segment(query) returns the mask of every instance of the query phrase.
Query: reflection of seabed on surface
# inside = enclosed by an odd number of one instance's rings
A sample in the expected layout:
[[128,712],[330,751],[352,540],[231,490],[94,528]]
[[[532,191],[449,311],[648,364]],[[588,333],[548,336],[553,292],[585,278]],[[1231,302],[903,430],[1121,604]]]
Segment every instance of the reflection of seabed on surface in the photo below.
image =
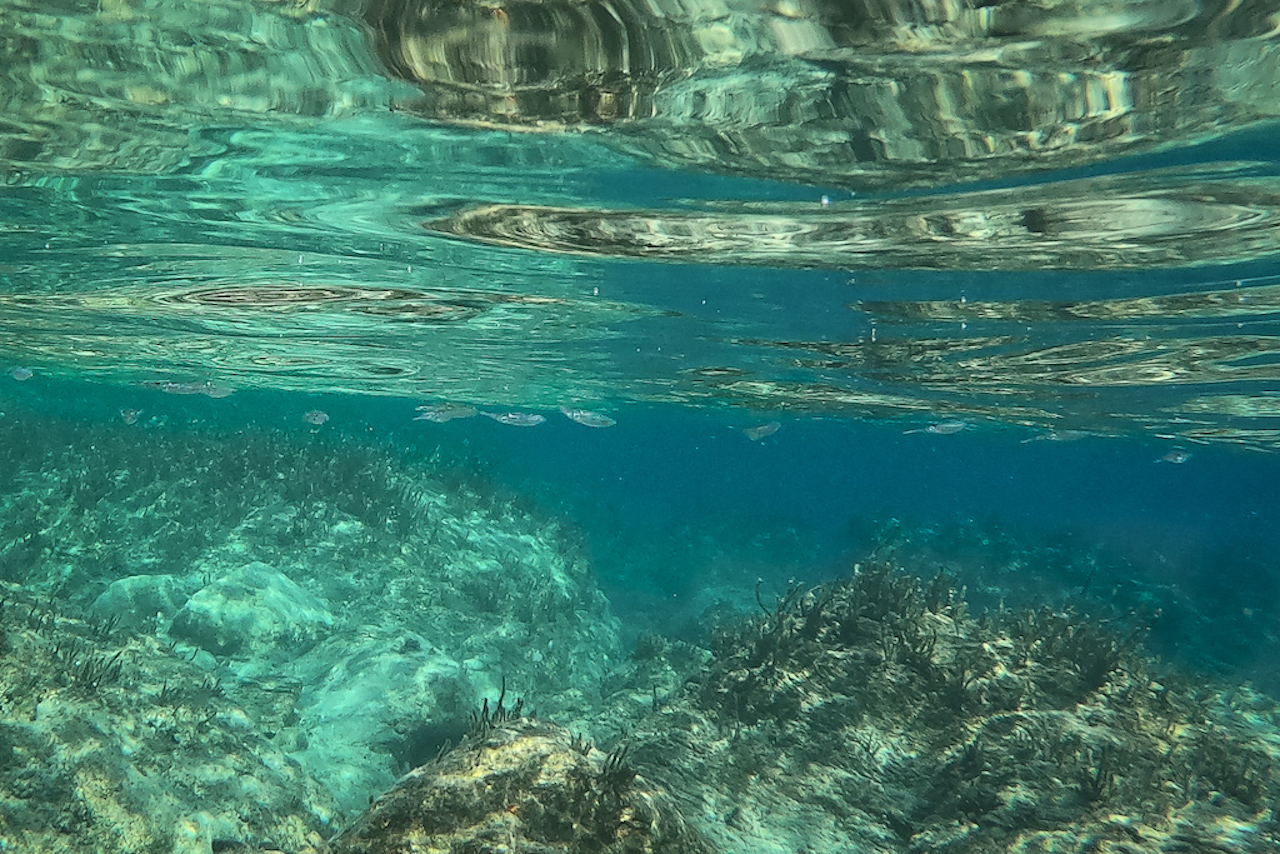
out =
[[472,207],[424,224],[427,230],[497,245],[586,256],[678,261],[697,264],[752,265],[786,268],[1012,271],[1055,270],[1135,270],[1239,263],[1272,257],[1280,234],[1280,199],[1272,176],[1259,177],[1252,165],[1229,164],[1218,170],[1160,170],[1003,189],[811,204],[783,203],[689,204],[683,209],[627,210],[496,204]]
[[[385,287],[358,285],[351,269],[343,280],[222,278],[215,272],[183,279],[183,263],[169,259],[161,283],[105,286],[77,293],[14,295],[0,299],[0,330],[8,329],[13,363],[52,361],[119,382],[218,380],[221,385],[415,396],[549,409],[569,399],[720,401],[755,410],[860,418],[947,418],[1018,424],[1047,431],[1113,434],[1148,432],[1202,442],[1225,441],[1260,447],[1277,447],[1275,384],[1280,345],[1270,331],[1280,299],[1274,278],[1225,282],[1160,296],[1086,300],[866,300],[850,304],[877,333],[847,342],[715,336],[714,365],[688,366],[677,360],[617,363],[603,343],[627,338],[621,321],[675,322],[644,305],[571,295],[547,296],[504,290]],[[716,328],[693,319],[692,334],[708,334]],[[379,278],[375,262],[367,262],[369,278]]]
[[418,87],[418,96],[396,100],[399,108],[434,120],[522,130],[608,128],[619,144],[668,168],[705,170],[816,185],[882,189],[942,185],[1073,168],[1275,118],[1275,104],[1264,94],[1277,69],[1271,49],[1275,26],[1265,5],[1231,4],[1181,7],[1173,14],[1152,4],[1127,5],[1123,15],[1067,3],[929,6],[807,0],[762,6],[709,2],[697,5],[621,0],[505,2],[498,8],[377,0],[363,9],[379,59],[392,76]]
[[1277,338],[1272,334],[1275,287],[1273,281],[1219,283],[1202,291],[1149,298],[1073,302],[1031,301],[865,301],[850,306],[866,315],[875,333],[850,342],[741,339],[736,344],[777,354],[775,362],[815,379],[774,379],[759,371],[732,370],[729,366],[689,371],[686,379],[740,405],[808,412],[838,412],[876,418],[908,414],[1019,424],[1066,436],[1082,433],[1115,434],[1146,432],[1200,442],[1228,441],[1260,448],[1276,448]]
[[[306,269],[290,268],[279,251],[244,249],[223,256],[191,246],[192,257],[168,257],[158,270],[126,271],[115,282],[87,273],[71,278],[95,285],[53,294],[25,294],[0,297],[0,329],[9,328],[17,361],[46,360],[124,383],[176,373],[180,379],[216,377],[233,386],[507,400],[523,398],[557,404],[561,388],[574,388],[579,396],[598,398],[612,374],[601,356],[582,346],[573,365],[566,362],[561,348],[610,336],[611,324],[647,313],[645,309],[584,296],[553,283],[504,281],[488,288],[423,286],[421,280],[434,278],[427,269],[418,274],[374,259],[326,258],[308,254]],[[99,260],[73,254],[62,263],[91,269]],[[147,247],[118,247],[120,254],[141,255]],[[365,282],[406,282],[393,287]]]

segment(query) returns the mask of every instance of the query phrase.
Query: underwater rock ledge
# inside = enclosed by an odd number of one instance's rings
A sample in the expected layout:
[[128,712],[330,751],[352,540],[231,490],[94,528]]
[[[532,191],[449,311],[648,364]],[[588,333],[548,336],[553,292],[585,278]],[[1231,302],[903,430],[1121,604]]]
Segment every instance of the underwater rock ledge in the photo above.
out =
[[[1280,842],[1277,766],[1280,744],[1276,703],[1245,688],[1224,693],[1166,671],[1139,651],[1139,633],[1120,634],[1120,627],[1049,607],[969,616],[962,596],[944,575],[927,582],[885,565],[867,565],[848,578],[812,589],[793,587],[754,619],[718,631],[710,661],[665,700],[658,697],[630,734],[636,766],[668,787],[698,828],[723,851],[853,850],[883,854],[1124,851],[1133,854],[1181,851],[1275,852]],[[638,662],[637,683],[670,652],[651,642],[647,662]]]
[[711,854],[711,850],[689,828],[668,796],[638,775],[627,763],[625,747],[607,755],[563,728],[503,710],[500,702],[493,719],[487,709],[466,741],[442,757],[409,773],[372,805],[368,812],[330,844],[328,854],[392,854],[396,852],[529,852],[536,854],[595,852],[602,854]]
[[[882,854],[1032,852],[1242,852],[1275,852],[1280,839],[1276,813],[1280,732],[1276,703],[1244,688],[1224,693],[1195,685],[1140,653],[1137,632],[1049,607],[972,616],[947,576],[924,581],[887,565],[868,565],[843,580],[810,589],[793,587],[755,618],[720,630],[709,656],[664,638],[643,638],[595,731],[627,731],[607,757],[563,729],[516,714],[482,726],[462,746],[408,775],[333,843],[329,854],[378,854],[395,851],[706,851],[733,852],[855,851]],[[649,793],[655,782],[671,796]]]

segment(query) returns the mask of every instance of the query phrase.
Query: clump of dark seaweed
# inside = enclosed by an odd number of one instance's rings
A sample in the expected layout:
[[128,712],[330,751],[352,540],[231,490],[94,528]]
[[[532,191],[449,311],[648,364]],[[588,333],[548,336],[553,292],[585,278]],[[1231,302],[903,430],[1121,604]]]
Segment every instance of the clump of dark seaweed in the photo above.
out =
[[[869,564],[840,581],[811,588],[792,585],[770,605],[758,594],[760,613],[738,626],[718,631],[711,665],[692,681],[684,699],[663,704],[635,736],[645,772],[703,779],[721,788],[742,786],[766,773],[814,782],[793,795],[863,834],[869,817],[905,851],[999,852],[1037,834],[1075,840],[1129,838],[1121,824],[1151,839],[1175,830],[1214,839],[1214,815],[1263,830],[1268,808],[1280,795],[1274,758],[1242,722],[1231,727],[1219,693],[1193,690],[1141,654],[1142,621],[1099,620],[1068,609],[995,610],[977,619],[968,616],[962,593],[945,574],[923,580],[885,564]],[[723,738],[710,741],[672,723],[692,714],[718,721]],[[713,755],[694,771],[682,766],[701,753]],[[1260,852],[1276,842],[1258,835]]]
[[120,678],[124,664],[122,657],[124,653],[123,647],[112,655],[92,649],[88,644],[73,636],[69,636],[55,645],[53,653],[55,658],[62,666],[70,686],[89,694],[96,693],[101,689],[114,683]]
[[705,684],[704,700],[745,722],[789,717],[798,712],[804,699],[803,687],[789,674],[832,665],[833,653],[840,652],[844,676],[855,679],[883,668],[905,669],[921,679],[943,683],[960,676],[953,653],[957,623],[965,618],[965,605],[947,576],[942,574],[926,582],[881,564],[856,568],[851,580],[809,588],[792,583],[770,608],[756,590],[762,614],[739,626],[719,629],[712,643],[719,671],[736,673],[730,680],[710,679]]
[[624,792],[637,775],[636,771],[629,762],[630,745],[624,742],[615,747],[606,757],[598,777],[604,788],[617,792]]
[[565,806],[565,815],[578,830],[588,850],[602,848],[611,840],[617,839],[626,819],[626,806],[631,787],[638,774],[628,761],[630,747],[625,743],[615,747],[598,766],[593,760],[574,767],[567,774],[570,796]]
[[93,638],[101,642],[105,642],[111,639],[120,625],[121,620],[119,614],[113,614],[108,617],[94,622],[90,624],[90,628]]
[[499,697],[491,709],[487,696],[483,701],[481,709],[471,714],[469,739],[478,742],[488,737],[494,728],[513,722],[520,721],[526,717],[523,698],[518,698],[514,707],[505,707],[506,680],[503,676]]
[[585,756],[590,755],[595,746],[593,740],[579,733],[570,733],[570,748],[575,752]]

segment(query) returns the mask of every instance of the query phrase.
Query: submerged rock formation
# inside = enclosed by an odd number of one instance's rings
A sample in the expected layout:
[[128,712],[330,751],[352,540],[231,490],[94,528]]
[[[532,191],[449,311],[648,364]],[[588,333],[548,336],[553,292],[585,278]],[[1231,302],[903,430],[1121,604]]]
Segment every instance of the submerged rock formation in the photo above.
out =
[[623,748],[607,755],[560,727],[504,711],[500,702],[496,713],[490,718],[487,705],[476,729],[464,743],[441,758],[408,774],[330,845],[329,854],[392,854],[409,851],[525,851],[543,854],[594,852],[601,854],[709,854],[710,850],[686,825],[670,798],[630,768]]
[[[809,590],[795,586],[757,618],[719,632],[710,664],[648,712],[632,733],[638,767],[670,787],[699,828],[725,851],[856,850],[880,854],[1125,851],[1146,854],[1176,851],[1272,852],[1280,841],[1275,805],[1280,797],[1280,722],[1275,703],[1246,689],[1221,692],[1194,685],[1139,654],[1135,636],[1068,611],[1047,608],[970,617],[959,593],[942,577],[926,583],[885,566],[869,566],[845,580]],[[666,656],[651,646],[649,657]]]
[[[608,711],[599,712],[594,731],[630,731],[607,756],[560,728],[511,713],[482,711],[476,731],[456,750],[408,775],[333,843],[332,854],[378,854],[395,851],[718,851],[727,854],[854,850],[883,854],[1124,851],[1139,854],[1187,851],[1273,852],[1280,840],[1274,805],[1280,792],[1280,720],[1275,703],[1246,689],[1223,692],[1195,686],[1140,654],[1136,631],[1050,607],[969,617],[962,595],[942,576],[926,582],[886,565],[862,567],[850,578],[813,589],[793,587],[759,616],[722,629],[709,656],[656,637],[643,638]],[[690,834],[665,796],[650,792],[650,780],[659,780],[698,836]]]
[[[539,686],[542,710],[592,705],[599,681],[620,649],[616,624],[571,530],[452,465],[432,465],[317,437],[245,432],[233,440],[155,428],[154,423],[85,425],[8,409],[0,435],[27,437],[0,467],[16,488],[0,511],[0,529],[20,534],[0,545],[0,593],[0,773],[0,824],[0,847],[33,852],[154,851],[208,854],[208,845],[276,848],[295,854],[331,835],[404,773],[465,733],[467,715],[511,673]],[[118,820],[124,835],[109,848],[96,847]],[[92,625],[67,615],[92,613]]]
[[316,850],[335,829],[335,800],[287,754],[298,736],[293,706],[300,686],[287,680],[236,680],[209,673],[151,635],[132,636],[109,620],[89,624],[62,611],[57,601],[6,583],[0,586],[0,850],[54,854],[157,854],[207,854],[211,851],[276,849],[298,854]]

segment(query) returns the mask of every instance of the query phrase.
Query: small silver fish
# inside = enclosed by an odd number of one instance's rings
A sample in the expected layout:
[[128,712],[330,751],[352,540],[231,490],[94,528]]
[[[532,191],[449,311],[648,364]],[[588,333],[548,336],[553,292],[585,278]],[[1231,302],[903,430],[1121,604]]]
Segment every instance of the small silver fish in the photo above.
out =
[[755,426],[742,429],[743,434],[752,441],[759,441],[773,434],[779,430],[781,426],[780,422],[773,421]]
[[142,412],[142,409],[130,408],[123,408],[119,413],[121,418],[126,425],[132,425],[136,423]]
[[21,381],[25,381],[30,379],[34,376],[34,372],[30,368],[18,366],[14,366],[9,370],[9,374],[14,380]]
[[482,411],[480,414],[505,425],[525,427],[537,426],[546,420],[543,415],[534,413],[513,412],[495,413]]
[[967,422],[959,420],[948,420],[932,424],[925,427],[904,431],[904,434],[923,433],[927,433],[937,435],[951,435],[962,431],[966,429],[970,426]]
[[563,405],[558,408],[568,418],[585,426],[595,428],[604,428],[614,426],[617,422],[610,417],[594,411],[568,407]]
[[1177,465],[1185,463],[1192,457],[1191,453],[1180,449],[1176,449],[1167,453],[1155,461],[1156,463],[1164,462]]
[[415,407],[420,414],[413,419],[437,423],[444,423],[456,419],[463,419],[473,417],[477,414],[477,409],[471,406],[450,404],[429,404]]
[[1021,440],[1023,444],[1035,441],[1044,441],[1065,442],[1076,441],[1092,435],[1086,431],[1076,430],[1053,430]]
[[232,394],[234,389],[207,381],[198,383],[186,383],[171,381],[144,381],[139,384],[147,388],[159,390],[169,394],[184,395],[195,395],[200,394],[215,398],[223,398]]
[[326,423],[329,419],[329,415],[321,410],[309,410],[303,414],[302,418],[305,422],[314,426],[320,426]]

